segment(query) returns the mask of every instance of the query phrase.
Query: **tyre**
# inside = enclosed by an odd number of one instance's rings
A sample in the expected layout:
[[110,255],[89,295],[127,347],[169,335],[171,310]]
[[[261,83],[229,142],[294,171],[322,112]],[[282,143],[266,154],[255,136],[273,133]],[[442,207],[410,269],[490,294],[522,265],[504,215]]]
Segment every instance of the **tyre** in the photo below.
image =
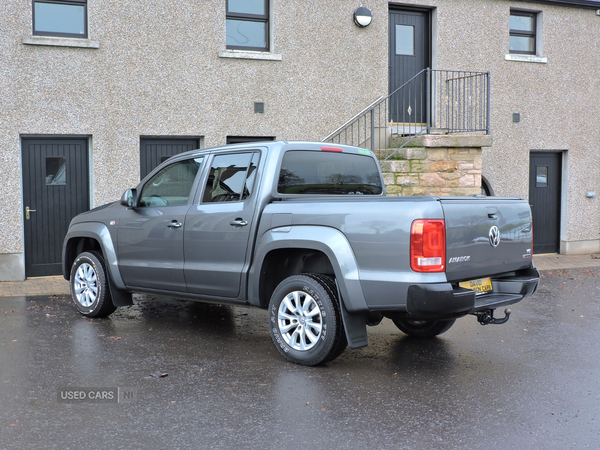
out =
[[334,359],[342,353],[347,344],[336,292],[332,280],[322,275],[309,274],[291,276],[281,282],[273,293],[269,305],[269,315],[271,334],[276,347],[283,356],[294,363],[311,366],[330,361]]
[[394,324],[403,332],[409,336],[421,338],[427,338],[439,335],[449,330],[455,322],[455,319],[448,320],[428,321],[405,320],[393,319]]
[[[337,287],[335,281],[329,276],[318,274],[308,274],[306,275],[314,278],[323,283],[328,290],[330,297],[336,299],[336,306],[339,306],[338,310],[341,310]],[[348,344],[344,326],[341,329],[341,334],[339,338],[329,354],[322,362],[325,363],[334,360],[344,352]],[[341,317],[341,311],[340,312],[340,324],[344,325]]]
[[102,255],[97,252],[92,251],[82,253],[76,258],[71,269],[70,280],[70,289],[75,305],[80,313],[88,317],[105,317],[114,312],[116,308],[112,301],[108,281],[108,276]]

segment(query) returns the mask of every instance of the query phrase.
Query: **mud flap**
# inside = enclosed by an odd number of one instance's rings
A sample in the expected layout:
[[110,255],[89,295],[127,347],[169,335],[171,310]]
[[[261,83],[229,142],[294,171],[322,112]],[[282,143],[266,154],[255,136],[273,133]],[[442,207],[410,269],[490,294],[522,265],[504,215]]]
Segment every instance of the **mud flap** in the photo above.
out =
[[347,339],[348,345],[351,349],[358,349],[368,345],[368,337],[367,332],[366,317],[362,315],[352,314],[346,310],[336,279],[336,285],[342,318]]
[[361,315],[350,314],[346,309],[342,302],[341,309],[342,317],[349,348],[356,349],[364,347],[368,345],[368,338],[367,333],[366,318]]
[[118,289],[114,284],[111,277],[108,276],[109,280],[109,284],[110,292],[114,306],[118,307],[129,306],[133,305],[132,295],[130,292]]

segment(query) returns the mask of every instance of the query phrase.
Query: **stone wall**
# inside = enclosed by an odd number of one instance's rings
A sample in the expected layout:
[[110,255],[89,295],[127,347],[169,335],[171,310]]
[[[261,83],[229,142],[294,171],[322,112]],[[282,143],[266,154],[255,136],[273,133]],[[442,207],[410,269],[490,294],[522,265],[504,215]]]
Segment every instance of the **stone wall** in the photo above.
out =
[[420,195],[451,196],[467,196],[481,194],[482,156],[482,149],[491,146],[492,142],[491,135],[427,135],[413,139],[408,146],[400,150],[387,161],[381,164],[387,195],[409,196]]

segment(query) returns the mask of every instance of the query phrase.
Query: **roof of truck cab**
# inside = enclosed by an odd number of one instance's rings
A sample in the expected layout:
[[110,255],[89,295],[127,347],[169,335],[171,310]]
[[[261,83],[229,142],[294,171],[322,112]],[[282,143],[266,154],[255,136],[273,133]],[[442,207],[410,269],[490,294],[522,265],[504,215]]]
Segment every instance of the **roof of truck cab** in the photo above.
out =
[[181,153],[172,157],[173,160],[184,159],[195,156],[200,156],[220,152],[225,152],[239,150],[250,150],[260,148],[274,148],[279,147],[282,151],[295,150],[320,150],[327,149],[331,150],[335,149],[339,149],[343,152],[348,153],[368,155],[372,155],[371,151],[367,149],[359,147],[347,145],[325,143],[317,141],[294,141],[280,140],[278,141],[266,141],[245,143],[224,145],[201,149],[192,150]]

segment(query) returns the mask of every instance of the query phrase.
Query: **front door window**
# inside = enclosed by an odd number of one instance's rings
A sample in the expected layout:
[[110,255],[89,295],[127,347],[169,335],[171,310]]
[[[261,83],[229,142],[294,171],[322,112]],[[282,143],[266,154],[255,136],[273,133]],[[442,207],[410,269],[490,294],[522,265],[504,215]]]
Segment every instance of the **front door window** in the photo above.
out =
[[183,161],[172,164],[164,168],[150,179],[144,186],[140,195],[139,206],[143,207],[184,205],[187,204],[196,175],[202,162],[202,158],[196,158]]

